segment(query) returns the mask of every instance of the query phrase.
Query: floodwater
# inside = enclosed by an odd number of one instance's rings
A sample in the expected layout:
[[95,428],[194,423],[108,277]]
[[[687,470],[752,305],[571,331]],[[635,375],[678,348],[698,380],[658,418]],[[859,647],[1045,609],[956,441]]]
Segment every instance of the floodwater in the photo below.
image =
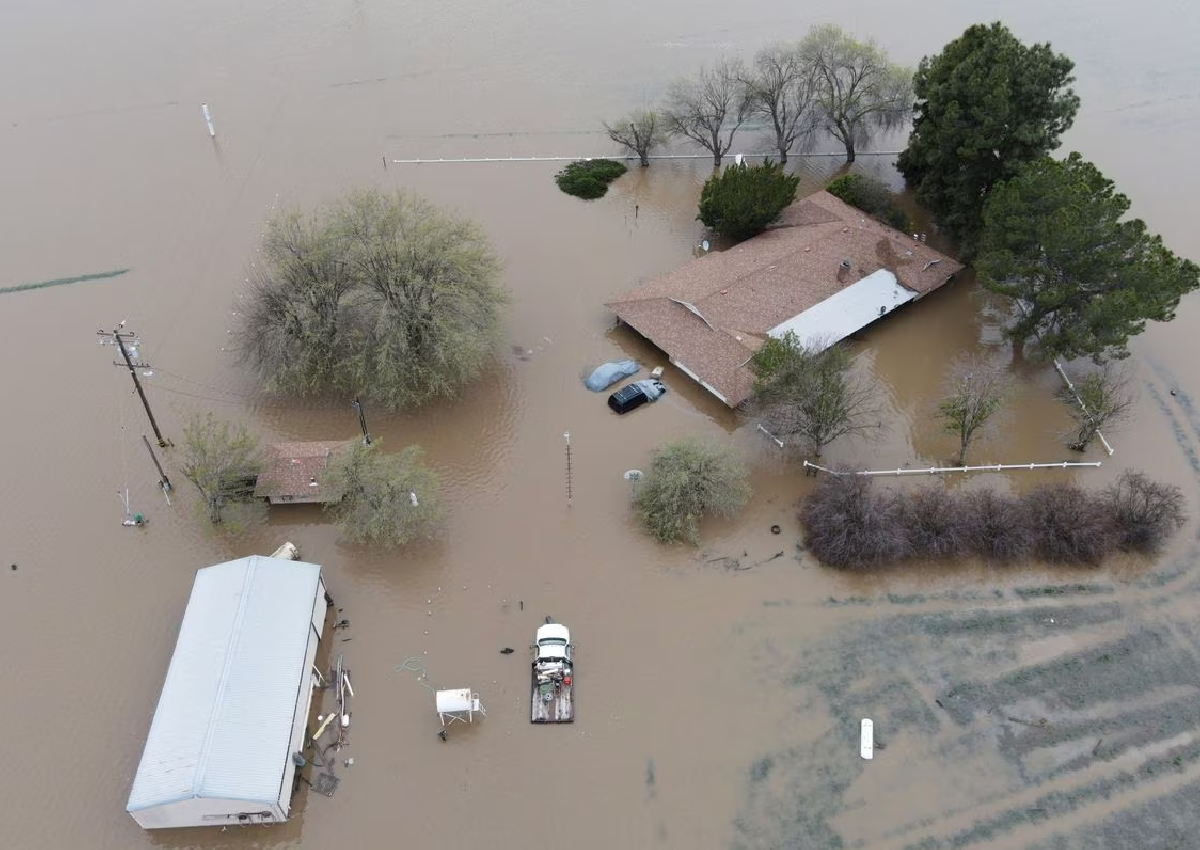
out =
[[[687,260],[703,233],[693,217],[704,161],[660,162],[621,178],[603,201],[585,204],[556,191],[553,163],[395,165],[384,159],[604,154],[598,120],[656,100],[672,77],[828,20],[880,41],[896,59],[913,64],[998,8],[985,2],[834,2],[656,3],[435,2],[210,0],[206,3],[7,0],[0,12],[0,288],[128,269],[118,276],[1,295],[0,679],[5,683],[6,759],[0,778],[0,830],[5,848],[278,847],[874,848],[1191,846],[1198,772],[1197,637],[1188,617],[1199,597],[1195,522],[1160,564],[1122,563],[1084,573],[955,566],[850,578],[821,569],[798,552],[793,503],[812,482],[781,464],[763,437],[669,368],[670,393],[653,407],[618,420],[578,380],[584,367],[629,354],[656,366],[655,352],[612,324],[604,299]],[[419,442],[444,476],[449,514],[443,541],[385,555],[344,546],[314,508],[281,509],[239,538],[216,537],[193,518],[181,475],[168,508],[141,440],[147,423],[127,380],[94,334],[123,320],[141,336],[150,399],[168,437],[203,410],[244,421],[267,440],[352,438],[357,424],[347,402],[282,403],[258,396],[225,347],[263,220],[281,205],[313,205],[353,185],[408,188],[477,220],[497,246],[513,296],[508,341],[493,369],[459,401],[397,417],[367,408],[370,430],[392,448]],[[354,673],[353,723],[334,798],[301,791],[286,826],[143,833],[123,810],[196,567],[274,548],[288,539],[319,563],[348,627],[326,641]],[[1181,1],[1021,3],[1004,4],[1005,21],[1025,40],[1048,40],[1075,59],[1084,108],[1065,142],[1098,164],[1175,251],[1200,258],[1192,211],[1200,189],[1195,8]],[[942,462],[953,448],[929,417],[942,368],[957,351],[998,345],[995,315],[967,278],[862,335],[858,346],[890,397],[889,429],[878,442],[835,445],[829,457],[889,468]],[[1127,465],[1178,484],[1199,505],[1200,300],[1190,297],[1172,324],[1152,327],[1133,345],[1141,401],[1100,470],[1006,475],[1011,487],[1067,475],[1100,487]],[[755,499],[739,520],[707,524],[701,548],[655,546],[632,524],[625,470],[646,467],[653,446],[688,433],[731,442],[753,463]],[[573,727],[534,728],[527,722],[526,667],[519,652],[547,613],[571,625],[578,644],[579,716]],[[1027,370],[1012,414],[975,459],[1007,462],[1064,461],[1054,372]],[[488,717],[439,741],[432,695],[403,662],[422,662],[432,685],[478,690]],[[857,724],[870,715],[885,746],[870,763],[858,759]],[[116,492],[125,489],[150,526],[128,530]],[[810,189],[838,167],[834,157],[804,164]],[[887,157],[864,157],[858,168],[896,180]],[[572,435],[572,505],[567,505],[564,430]],[[198,105],[209,102],[218,137],[209,139]]]

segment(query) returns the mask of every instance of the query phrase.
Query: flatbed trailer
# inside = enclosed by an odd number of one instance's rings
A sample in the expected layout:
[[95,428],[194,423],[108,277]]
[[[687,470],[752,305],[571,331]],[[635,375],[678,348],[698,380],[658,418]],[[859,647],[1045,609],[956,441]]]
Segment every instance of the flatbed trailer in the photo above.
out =
[[531,723],[569,723],[574,721],[574,700],[573,651],[569,630],[565,626],[549,621],[538,628],[534,646],[531,674]]

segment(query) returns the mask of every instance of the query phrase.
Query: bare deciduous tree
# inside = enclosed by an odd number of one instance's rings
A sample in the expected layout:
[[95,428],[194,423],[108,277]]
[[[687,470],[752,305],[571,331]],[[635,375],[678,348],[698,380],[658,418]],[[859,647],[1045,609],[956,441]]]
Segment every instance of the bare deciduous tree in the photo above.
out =
[[796,45],[776,44],[760,50],[745,80],[745,89],[750,114],[757,115],[771,122],[780,164],[786,164],[790,151],[799,144],[802,150],[807,147],[818,124],[818,115],[816,109],[816,77],[812,67],[804,63]]
[[952,363],[946,376],[946,395],[937,407],[945,431],[955,435],[959,439],[958,465],[965,465],[968,447],[990,419],[1003,405],[1009,384],[1005,371],[991,364],[983,356],[958,356]]
[[1119,422],[1128,415],[1136,399],[1127,370],[1109,362],[1073,381],[1074,392],[1068,387],[1064,387],[1059,394],[1060,399],[1068,406],[1070,414],[1076,423],[1075,433],[1068,446],[1073,450],[1083,452],[1101,429]]
[[257,478],[263,467],[263,458],[259,448],[259,440],[240,423],[234,426],[227,422],[219,421],[210,413],[203,417],[197,415],[184,430],[184,455],[180,469],[185,478],[193,483],[203,500],[202,507],[211,523],[221,523],[227,506],[252,502]]
[[686,137],[712,153],[715,167],[720,167],[724,155],[731,149],[734,136],[748,115],[749,107],[743,82],[746,73],[740,60],[724,59],[711,68],[702,68],[697,80],[686,79],[678,81],[669,88],[664,116],[668,133]]
[[611,141],[621,146],[638,157],[641,166],[646,167],[650,165],[649,157],[652,150],[664,142],[666,135],[664,122],[655,110],[637,110],[611,124],[604,121],[603,126]]
[[859,42],[837,26],[832,24],[813,27],[801,43],[800,50],[804,62],[814,70],[817,82],[817,101],[821,110],[825,129],[845,147],[848,164],[855,161],[858,147],[868,142],[873,131],[894,129],[902,125],[911,115],[913,100],[913,71],[889,62],[886,52],[873,41]]
[[840,437],[852,434],[865,435],[882,428],[881,399],[876,385],[855,369],[853,357],[844,345],[816,339],[803,344],[790,331],[781,339],[769,338],[751,359],[750,366],[756,376],[755,392],[756,402],[768,430],[777,435],[787,444],[801,443],[818,458],[823,448]]

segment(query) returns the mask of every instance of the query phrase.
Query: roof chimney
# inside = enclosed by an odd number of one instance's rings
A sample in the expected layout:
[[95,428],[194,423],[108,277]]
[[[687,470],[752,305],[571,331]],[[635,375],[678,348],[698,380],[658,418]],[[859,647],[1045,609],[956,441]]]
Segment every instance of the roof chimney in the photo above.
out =
[[840,263],[841,268],[849,270],[852,266],[852,264],[849,259],[843,258]]

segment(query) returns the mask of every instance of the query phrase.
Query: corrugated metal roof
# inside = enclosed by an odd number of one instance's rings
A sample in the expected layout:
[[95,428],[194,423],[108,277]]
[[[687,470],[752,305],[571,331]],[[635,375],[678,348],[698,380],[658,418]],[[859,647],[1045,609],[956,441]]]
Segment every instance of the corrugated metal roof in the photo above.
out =
[[221,798],[254,801],[268,805],[276,801],[287,761],[298,690],[309,682],[305,662],[313,610],[319,588],[319,565],[256,555],[198,570],[127,807],[130,812],[193,797]]
[[816,343],[831,344],[847,337],[890,312],[897,307],[916,298],[917,293],[900,285],[895,275],[886,269],[880,269],[843,289],[801,313],[781,323],[769,331],[770,337],[781,338],[790,330],[807,348]]

